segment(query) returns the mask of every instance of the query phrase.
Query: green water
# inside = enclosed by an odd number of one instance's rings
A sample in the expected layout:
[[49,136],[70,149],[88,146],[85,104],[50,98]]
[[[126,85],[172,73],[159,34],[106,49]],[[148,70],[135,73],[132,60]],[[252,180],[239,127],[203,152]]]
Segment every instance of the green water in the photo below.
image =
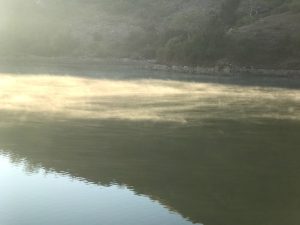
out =
[[172,74],[134,70],[96,70],[81,73],[77,68],[52,75],[41,70],[30,73],[18,69],[19,73],[2,69],[0,76],[0,191],[0,225],[46,225],[50,224],[67,225],[95,224],[130,225],[178,224],[231,225],[265,225],[300,224],[300,103],[299,78],[293,81],[283,78],[215,77]]

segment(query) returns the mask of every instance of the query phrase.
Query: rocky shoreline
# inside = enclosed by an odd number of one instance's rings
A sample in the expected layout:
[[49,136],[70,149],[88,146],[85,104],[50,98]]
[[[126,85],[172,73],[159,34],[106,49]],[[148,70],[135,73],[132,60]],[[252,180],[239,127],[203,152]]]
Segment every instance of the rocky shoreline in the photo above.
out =
[[136,61],[141,64],[140,66],[146,69],[165,71],[170,71],[186,73],[200,74],[217,75],[252,75],[273,76],[296,77],[300,77],[300,70],[273,69],[261,69],[250,67],[241,67],[229,65],[217,65],[213,67],[203,67],[199,66],[193,67],[189,66],[167,65],[159,64],[151,62],[142,62]]
[[61,57],[48,57],[26,56],[19,56],[17,57],[0,57],[0,65],[7,63],[12,64],[16,63],[20,64],[27,63],[58,64],[75,64],[82,63],[86,64],[113,65],[123,65],[132,66],[138,69],[144,69],[162,71],[185,73],[197,74],[216,75],[236,75],[241,76],[245,75],[268,76],[275,76],[295,78],[300,78],[300,70],[273,69],[261,69],[250,67],[244,67],[234,66],[230,64],[226,64],[218,65],[211,67],[203,67],[199,66],[193,67],[189,66],[169,65],[160,64],[153,60],[137,60],[125,58],[118,59],[114,58],[95,58],[85,57],[81,58]]

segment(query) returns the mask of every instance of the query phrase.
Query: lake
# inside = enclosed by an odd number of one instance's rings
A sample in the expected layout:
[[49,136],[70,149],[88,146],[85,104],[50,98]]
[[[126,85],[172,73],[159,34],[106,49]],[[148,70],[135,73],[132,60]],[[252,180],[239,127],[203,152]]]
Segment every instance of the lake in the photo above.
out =
[[0,66],[0,225],[80,225],[84,224],[127,225],[187,225],[192,224],[215,225],[300,225],[300,78],[248,76],[219,76],[197,75],[143,70],[126,66],[70,64],[34,64],[19,63]]

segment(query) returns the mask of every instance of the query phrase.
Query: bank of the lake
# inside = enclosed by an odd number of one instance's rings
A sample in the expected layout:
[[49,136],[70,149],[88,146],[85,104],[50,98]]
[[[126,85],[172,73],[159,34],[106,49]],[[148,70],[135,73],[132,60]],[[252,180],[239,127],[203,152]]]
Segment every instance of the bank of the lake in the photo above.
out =
[[230,75],[247,76],[251,75],[260,76],[273,76],[277,77],[300,78],[300,70],[275,69],[271,68],[258,68],[249,66],[247,67],[239,66],[228,63],[222,62],[215,65],[205,66],[184,66],[180,65],[164,64],[160,63],[155,60],[140,60],[125,58],[99,58],[83,57],[79,58],[63,57],[45,57],[26,55],[23,55],[15,57],[4,57],[0,58],[0,65],[10,64],[11,65],[15,63],[18,64],[54,64],[58,65],[63,64],[68,64],[73,65],[78,63],[87,65],[91,64],[108,65],[121,65],[130,66],[134,68],[141,69],[153,70],[158,71],[165,71],[203,75],[203,74],[210,75]]

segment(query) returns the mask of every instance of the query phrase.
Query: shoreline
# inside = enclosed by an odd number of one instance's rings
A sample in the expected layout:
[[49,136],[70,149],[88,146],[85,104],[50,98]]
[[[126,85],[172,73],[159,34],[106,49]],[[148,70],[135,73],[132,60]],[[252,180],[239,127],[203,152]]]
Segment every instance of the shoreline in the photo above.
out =
[[143,69],[161,71],[184,73],[188,73],[198,75],[234,75],[241,76],[245,75],[262,76],[288,77],[289,78],[300,78],[300,70],[274,69],[262,69],[245,67],[241,67],[229,65],[217,65],[213,67],[209,67],[195,66],[196,67],[188,66],[171,65],[161,64],[158,63],[154,60],[137,60],[125,58],[100,58],[84,57],[80,58],[76,57],[49,57],[27,56],[18,56],[14,57],[0,57],[0,67],[2,63],[8,64],[15,63],[22,63],[62,64],[64,65],[69,64],[75,64],[79,63],[94,64],[117,65],[132,66],[138,69]]

